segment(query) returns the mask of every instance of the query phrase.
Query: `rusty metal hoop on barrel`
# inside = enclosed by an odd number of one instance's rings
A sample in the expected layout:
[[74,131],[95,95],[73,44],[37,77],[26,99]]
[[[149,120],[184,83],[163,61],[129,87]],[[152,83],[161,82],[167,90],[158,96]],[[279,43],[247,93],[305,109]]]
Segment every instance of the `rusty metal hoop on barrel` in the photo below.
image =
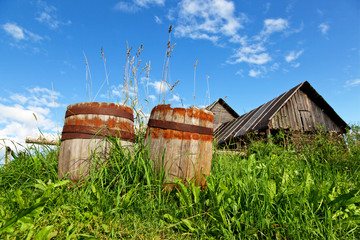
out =
[[186,108],[171,108],[170,105],[158,105],[152,109],[150,117],[145,141],[145,145],[149,147],[150,156],[154,163],[155,168],[158,172],[161,168],[167,173],[168,177],[166,187],[172,187],[175,178],[181,179],[184,182],[192,181],[198,186],[206,186],[206,181],[203,175],[209,175],[211,167],[213,140],[213,116],[212,112],[194,107]]
[[63,129],[59,154],[58,171],[58,175],[60,179],[68,174],[69,179],[75,182],[89,175],[92,161],[92,157],[96,154],[100,157],[101,161],[106,160],[109,149],[109,142],[105,138],[110,136],[119,138],[121,146],[125,149],[131,149],[135,138],[134,131],[134,123],[133,110],[129,107],[112,103],[85,102],[69,105],[65,115],[65,121]]

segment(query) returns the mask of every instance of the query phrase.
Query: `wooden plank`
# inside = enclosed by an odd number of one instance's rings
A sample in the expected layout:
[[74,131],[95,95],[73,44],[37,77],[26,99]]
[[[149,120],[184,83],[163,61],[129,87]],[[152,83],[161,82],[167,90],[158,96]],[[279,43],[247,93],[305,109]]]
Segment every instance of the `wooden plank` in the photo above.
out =
[[304,102],[306,110],[310,111],[311,110],[310,107],[309,99],[306,93],[302,92],[303,94],[303,98],[304,96],[305,104]]
[[[187,155],[187,167],[186,176],[188,180],[192,180],[196,181],[196,171],[199,167],[199,153],[200,143],[199,138],[200,140],[200,134],[194,133],[188,133],[189,135],[187,138],[189,139],[187,144],[188,148]],[[195,107],[190,107],[192,108],[186,109],[185,122],[186,124],[199,125],[199,118],[195,116],[199,116],[199,109]]]
[[281,111],[280,110],[277,114],[278,116],[278,120],[279,128],[284,128],[284,119],[285,121],[284,117],[284,113]]
[[[170,137],[173,130],[168,129],[164,129],[162,132],[162,141],[160,147],[160,148],[164,149],[164,155],[165,163],[164,170],[168,173],[169,181],[173,181],[174,176],[175,172],[171,172],[169,171],[171,168],[173,164],[175,164],[173,159],[169,160],[169,158],[167,157],[171,156],[170,151],[167,150],[171,148],[169,148],[167,147],[172,140]],[[172,119],[173,108],[168,108],[168,109],[164,109],[164,110],[160,112],[160,116],[159,120],[171,121]]]
[[285,126],[282,128],[287,129],[289,129],[291,126],[291,121],[289,111],[287,103],[286,105],[284,105],[282,109],[283,113],[283,115],[285,118]]
[[275,129],[273,128],[278,128],[277,123],[278,118],[276,114],[271,120],[270,124],[268,124],[272,127],[271,128]]
[[[166,146],[166,157],[167,161],[171,164],[168,171],[169,175],[169,181],[173,181],[175,177],[181,179],[186,173],[186,163],[183,163],[182,158],[181,152],[182,146],[183,132],[175,130],[169,130],[170,134],[170,138]],[[185,117],[185,108],[174,108],[172,111],[172,117],[171,121],[178,123],[184,123]]]
[[321,110],[312,100],[311,103],[311,108],[312,116],[315,127],[315,128],[319,126],[323,126],[325,125],[321,111]]
[[299,105],[297,106],[299,106],[299,110],[307,110],[307,107],[305,105],[303,93],[300,89],[296,94],[297,101]]
[[287,118],[285,106],[279,111],[281,122],[281,127],[282,129],[286,129],[287,123]]
[[299,95],[297,91],[293,96],[293,98],[295,105],[297,111],[302,110],[302,106],[300,101],[299,99]]
[[[200,147],[200,151],[199,156],[200,160],[199,165],[200,163],[199,173],[201,187],[206,185],[206,181],[203,175],[209,176],[210,174],[211,165],[212,157],[212,152],[213,140],[212,136],[208,135],[201,134],[200,137],[201,144]],[[212,113],[206,110],[202,109],[200,111],[200,118],[199,125],[204,127],[213,128],[213,122]]]
[[288,106],[290,118],[291,120],[291,126],[292,130],[299,130],[299,124],[296,117],[295,112],[293,105],[293,99],[290,99],[287,103],[286,105]]
[[[161,160],[162,153],[162,149],[159,148],[163,145],[161,145],[162,135],[162,129],[158,129],[148,128],[146,134],[145,140],[144,141],[144,145],[148,150],[150,154],[150,159],[152,159],[154,164],[154,170],[159,172],[162,167]],[[157,109],[155,108],[154,108],[151,113],[149,119],[154,119],[158,120],[159,118],[160,112],[155,110]],[[151,147],[152,149],[149,148]]]
[[31,143],[45,145],[55,145],[59,144],[60,139],[48,138],[40,136],[39,137],[31,136],[27,136],[25,140],[25,143]]
[[303,123],[303,127],[304,131],[309,131],[313,130],[311,128],[311,115],[309,111],[300,111],[301,116]]
[[295,96],[296,95],[295,93],[292,99],[293,101],[292,100],[293,106],[293,110],[296,117],[296,122],[297,120],[299,130],[303,130],[303,124],[299,110],[299,108],[300,108],[298,104],[297,99]]
[[[109,141],[102,139],[95,139],[98,132],[90,133],[95,137],[91,139],[81,139],[79,132],[70,132],[75,136],[70,139],[62,140],[59,153],[58,172],[59,178],[63,178],[68,172],[70,180],[77,181],[88,175],[89,171],[93,170],[94,162],[94,155],[97,161],[103,161],[107,160],[109,152]],[[80,103],[68,106],[65,121],[64,130],[66,126],[89,127],[93,127],[97,129],[106,128],[116,131],[128,131],[133,133],[133,121],[126,119],[126,121],[122,121],[123,117],[116,116],[122,110],[129,112],[130,117],[132,112],[132,111],[129,107],[112,104],[102,103]],[[77,109],[82,107],[85,112],[89,110],[89,114],[83,113],[76,115],[69,115],[72,111],[72,109]],[[104,115],[100,113],[108,110],[115,115]],[[133,144],[129,142],[127,147],[131,148]],[[44,143],[44,139],[40,139],[40,143]],[[100,114],[94,114],[97,110]],[[120,143],[125,144],[122,140]]]
[[214,128],[216,128],[222,123],[233,120],[235,118],[219,103],[218,103],[212,108],[211,112],[213,113],[214,117]]

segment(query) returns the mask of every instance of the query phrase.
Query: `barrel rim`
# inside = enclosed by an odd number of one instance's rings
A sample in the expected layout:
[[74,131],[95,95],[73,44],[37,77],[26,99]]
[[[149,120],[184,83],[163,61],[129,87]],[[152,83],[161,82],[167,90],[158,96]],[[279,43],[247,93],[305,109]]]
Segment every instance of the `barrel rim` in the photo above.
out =
[[134,122],[133,110],[129,107],[128,106],[120,105],[112,103],[87,102],[86,102],[82,103],[73,104],[68,106],[66,111],[65,118],[75,115],[86,114],[91,114],[106,115],[125,118],[133,122]]

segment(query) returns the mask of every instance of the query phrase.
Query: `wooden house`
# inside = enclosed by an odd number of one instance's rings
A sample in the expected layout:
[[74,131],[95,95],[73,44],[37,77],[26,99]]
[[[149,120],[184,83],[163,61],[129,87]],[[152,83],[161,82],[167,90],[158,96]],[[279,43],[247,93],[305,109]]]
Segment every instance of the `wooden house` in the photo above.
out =
[[214,116],[214,129],[215,129],[221,125],[223,123],[228,122],[235,119],[239,117],[239,116],[225,101],[221,98],[220,98],[214,102],[206,108],[208,110],[212,112]]
[[261,135],[267,136],[280,130],[290,133],[311,133],[316,132],[320,128],[331,133],[344,134],[348,126],[325,100],[317,92],[307,81],[305,81],[293,88],[268,102],[245,114],[233,120],[221,124],[214,132],[214,136],[220,145],[228,143],[232,140],[236,142],[250,132]]

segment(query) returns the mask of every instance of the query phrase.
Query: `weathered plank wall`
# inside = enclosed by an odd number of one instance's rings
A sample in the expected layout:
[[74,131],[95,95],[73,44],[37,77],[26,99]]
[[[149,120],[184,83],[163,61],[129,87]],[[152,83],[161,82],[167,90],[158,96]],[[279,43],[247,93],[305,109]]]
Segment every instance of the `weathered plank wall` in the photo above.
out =
[[214,116],[214,129],[215,129],[222,123],[230,121],[234,119],[236,119],[219,103],[217,103],[211,110]]
[[342,134],[342,131],[320,107],[314,102],[309,98],[307,94],[300,90],[294,94],[294,95],[280,110],[271,120],[269,124],[270,128],[278,128],[295,130],[304,131],[312,131],[317,130],[317,126],[323,126],[324,130],[331,131],[335,131]]

